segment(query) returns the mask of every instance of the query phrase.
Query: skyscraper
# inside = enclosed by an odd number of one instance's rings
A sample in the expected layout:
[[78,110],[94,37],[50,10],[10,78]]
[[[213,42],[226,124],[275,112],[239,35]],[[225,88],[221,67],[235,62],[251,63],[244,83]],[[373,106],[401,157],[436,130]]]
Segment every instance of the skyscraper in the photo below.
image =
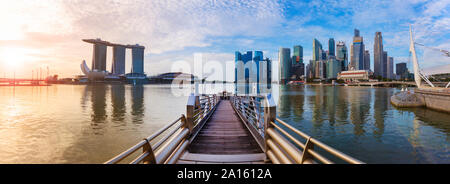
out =
[[303,54],[303,47],[299,45],[295,45],[297,46],[294,46],[292,60],[292,75],[294,75],[298,78],[304,75],[304,71]]
[[329,50],[329,55],[331,56],[335,56],[335,43],[334,38],[330,38],[328,44],[329,48],[328,52]]
[[94,43],[93,46],[93,55],[92,66],[92,70],[102,71],[106,71],[106,61],[107,47],[105,44],[99,43]]
[[253,57],[251,56],[253,55],[252,51],[248,51],[244,54],[239,53],[241,52],[236,51],[235,54],[235,79],[236,85],[235,89],[236,93],[244,93],[248,94],[249,92],[249,86],[250,74],[252,70],[252,69],[251,65],[247,64],[248,62],[252,62]]
[[374,76],[383,76],[384,71],[383,64],[383,47],[382,36],[381,32],[377,32],[375,33],[374,46],[374,51],[373,55],[374,59]]
[[393,63],[394,62],[393,57],[388,57],[387,70],[387,76],[386,78],[392,79],[396,78],[394,77],[393,66],[394,66]]
[[343,41],[339,41],[337,44],[336,49],[336,60],[340,62],[341,64],[341,69],[342,71],[346,71],[347,70],[348,60],[348,55],[347,48],[344,42]]
[[132,49],[132,73],[144,74],[144,47],[140,46],[136,44]]
[[313,52],[312,59],[315,61],[319,61],[322,56],[320,52],[322,50],[322,46],[320,42],[316,39],[314,39],[313,42]]
[[351,59],[351,63],[352,67],[356,70],[363,70],[364,68],[364,52],[365,48],[363,41],[363,37],[360,36],[360,33],[358,29],[355,29],[354,33],[353,42],[351,53],[352,58]]
[[126,49],[125,47],[120,45],[115,45],[117,46],[113,46],[113,56],[112,61],[113,59],[112,66],[112,73],[118,75],[125,74],[125,49]]
[[387,78],[387,69],[388,55],[386,51],[383,51],[382,64],[383,71],[382,76],[383,78]]
[[301,45],[297,45],[295,46],[294,47],[293,58],[292,62],[293,64],[298,63],[303,63],[303,47]]
[[279,51],[279,68],[280,70],[279,75],[280,75],[279,79],[280,84],[286,84],[291,76],[291,73],[290,73],[292,66],[292,64],[290,56],[290,49],[288,48],[280,48]]
[[396,75],[400,77],[402,79],[406,78],[407,74],[407,64],[404,62],[400,63],[397,63],[396,66]]
[[364,68],[362,69],[366,70],[370,70],[370,55],[369,50],[365,50],[364,55]]

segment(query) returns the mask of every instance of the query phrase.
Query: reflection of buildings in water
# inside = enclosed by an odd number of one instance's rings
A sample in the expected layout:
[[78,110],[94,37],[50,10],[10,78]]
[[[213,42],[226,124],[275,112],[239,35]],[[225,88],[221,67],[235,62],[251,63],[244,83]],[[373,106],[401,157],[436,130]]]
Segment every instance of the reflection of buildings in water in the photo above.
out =
[[348,96],[347,92],[349,91],[347,88],[343,87],[338,87],[336,96],[333,97],[336,99],[337,99],[338,103],[337,102],[335,106],[336,112],[336,116],[340,121],[344,121],[347,122],[349,110],[348,109],[349,105],[348,104]]
[[122,122],[125,118],[126,111],[125,92],[125,86],[120,84],[121,85],[111,85],[111,99],[112,111],[112,115],[113,121]]
[[322,86],[313,86],[314,96],[311,96],[308,98],[311,102],[312,100],[313,108],[312,120],[313,122],[315,127],[319,127],[323,124],[322,123],[324,120],[321,113],[326,112],[326,108],[324,104],[324,99],[326,98],[324,94],[324,87]]
[[[369,113],[370,109],[370,104],[371,96],[370,92],[371,90],[370,89],[368,93],[362,93],[364,92],[359,89],[354,89],[351,93],[349,98],[351,102],[351,107],[350,116],[351,120],[354,125],[354,134],[357,135],[363,135],[365,131],[364,130],[364,124],[366,121],[365,116]],[[361,90],[365,90],[367,89],[363,89]]]
[[88,92],[89,90],[91,94],[91,98],[92,116],[91,114],[93,124],[96,125],[105,121],[107,116],[106,113],[106,88],[108,88],[104,85],[91,85],[87,86]]
[[326,109],[327,114],[330,125],[331,125],[332,128],[335,122],[336,107],[338,95],[338,91],[335,86],[330,86],[332,87],[327,87],[327,94],[325,99]]
[[143,123],[144,109],[144,86],[142,85],[136,85],[131,88],[132,92],[132,96],[131,94],[132,100],[132,109],[131,113],[133,117],[133,123]]
[[373,132],[375,136],[380,137],[384,133],[384,129],[385,125],[384,124],[385,112],[387,111],[388,107],[388,101],[390,97],[387,90],[382,88],[381,88],[373,90],[375,91],[374,99],[375,97],[374,104],[374,112],[375,124],[376,130]]
[[278,108],[277,112],[279,117],[283,118],[284,117],[288,117],[290,114],[290,109],[291,103],[289,94],[289,87],[284,85],[280,85],[279,90],[279,99]]

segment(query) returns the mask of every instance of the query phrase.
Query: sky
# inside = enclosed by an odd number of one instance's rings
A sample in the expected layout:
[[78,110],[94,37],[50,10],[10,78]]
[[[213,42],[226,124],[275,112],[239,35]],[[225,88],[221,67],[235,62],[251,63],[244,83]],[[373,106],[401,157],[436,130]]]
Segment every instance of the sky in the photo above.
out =
[[[409,61],[409,25],[413,25],[415,41],[431,47],[450,50],[450,0],[436,0],[432,1],[418,0],[394,0],[390,1],[378,0],[324,0],[302,1],[266,0],[209,0],[105,0],[101,1],[81,0],[64,1],[52,0],[29,1],[25,0],[0,0],[0,77],[12,77],[14,72],[17,77],[29,77],[41,68],[44,74],[49,69],[50,74],[57,74],[61,77],[70,77],[81,74],[80,63],[85,59],[89,67],[92,60],[92,45],[81,41],[81,39],[96,38],[116,43],[145,45],[145,72],[150,76],[174,70],[173,64],[181,60],[193,63],[195,53],[202,53],[203,61],[215,61],[222,63],[234,60],[234,51],[260,50],[264,52],[264,56],[273,59],[273,67],[277,68],[279,47],[291,48],[295,45],[302,45],[304,49],[304,61],[310,61],[312,53],[312,43],[314,38],[318,39],[326,50],[328,46],[328,38],[334,38],[336,42],[344,41],[350,50],[354,28],[360,29],[366,49],[371,53],[371,66],[373,70],[373,43],[376,30],[382,32],[384,47],[390,57],[394,57],[394,63]],[[450,59],[435,51],[417,46],[420,66],[425,69],[450,72]],[[131,51],[127,51],[126,71],[131,71]],[[108,48],[107,71],[111,68],[112,49]],[[226,75],[233,76],[231,69]],[[274,77],[277,78],[277,70],[274,70]]]

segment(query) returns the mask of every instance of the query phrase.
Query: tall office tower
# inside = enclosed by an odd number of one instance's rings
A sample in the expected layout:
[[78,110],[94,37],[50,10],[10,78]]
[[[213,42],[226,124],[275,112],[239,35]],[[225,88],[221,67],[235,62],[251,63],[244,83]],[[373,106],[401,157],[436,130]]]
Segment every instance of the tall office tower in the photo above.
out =
[[313,77],[317,77],[318,73],[317,75],[316,68],[317,68],[316,63],[317,62],[321,59],[322,55],[321,53],[322,51],[322,46],[320,42],[316,39],[313,39],[313,47],[312,60],[315,62],[313,62],[311,67],[312,69],[312,73]]
[[106,71],[106,61],[107,47],[105,44],[99,43],[94,43],[93,46],[93,55],[92,66],[92,70],[102,71]]
[[328,52],[329,50],[329,55],[331,56],[335,56],[335,43],[334,38],[330,38],[328,44],[329,48]]
[[298,45],[295,45],[293,49],[294,53],[293,51],[292,62],[292,75],[295,75],[297,79],[303,75],[304,75],[304,71],[303,54],[303,50],[302,46]]
[[364,68],[364,52],[365,48],[363,41],[363,37],[361,37],[358,29],[355,29],[355,34],[353,38],[353,43],[351,53],[352,51],[352,56],[351,60],[352,66],[356,70],[363,70]]
[[120,75],[125,74],[125,54],[126,49],[124,46],[118,45],[114,45],[113,48],[113,56],[112,61],[113,59],[112,66],[112,70],[111,70],[113,74]]
[[406,78],[407,72],[407,64],[404,62],[400,63],[397,63],[396,66],[396,75],[400,77],[402,79]]
[[387,78],[387,72],[388,74],[387,69],[388,56],[386,51],[383,51],[382,64],[383,71],[382,76],[383,78]]
[[[263,61],[264,57],[263,59],[263,52],[261,51],[254,51],[253,63],[254,61],[256,65],[256,76],[258,76],[256,80],[256,81],[259,85],[260,79],[259,80],[260,73],[260,61]],[[258,91],[259,93],[259,89],[258,87]],[[255,72],[254,70],[253,72]]]
[[313,42],[313,53],[312,60],[317,61],[319,61],[322,55],[320,53],[321,49],[322,51],[322,46],[320,42],[316,39],[314,39]]
[[374,76],[383,76],[384,71],[383,70],[383,47],[382,36],[381,32],[377,32],[375,33],[374,48],[373,56],[374,60]]
[[139,46],[137,43],[136,45],[132,47],[132,68],[131,73],[135,73],[144,74],[144,49],[146,49],[142,46]]
[[[248,51],[244,54],[239,53],[241,52],[236,51],[234,60],[235,62],[234,77],[236,84],[235,89],[236,93],[247,94],[250,92],[250,88],[249,84],[250,80],[250,76],[252,76],[253,78],[252,72],[255,72],[254,71],[251,64],[247,64],[248,62],[252,62],[253,58],[253,53],[252,51]],[[262,58],[262,52],[260,53],[254,53],[259,55],[254,59],[258,59]]]
[[293,58],[294,57],[295,57],[293,61],[291,62],[296,63],[303,63],[303,47],[301,45],[298,45],[294,46]]
[[387,78],[391,79],[395,79],[393,69],[394,66],[393,63],[394,62],[393,57],[388,57],[387,70]]
[[280,48],[279,51],[279,65],[280,73],[279,71],[280,78],[279,76],[280,84],[286,84],[291,76],[291,70],[292,66],[290,54],[290,49],[288,48]]
[[307,64],[306,66],[305,77],[308,79],[312,78],[311,73],[311,71],[310,64]]
[[268,58],[262,59],[264,60],[259,61],[258,70],[258,75],[257,92],[258,94],[263,93],[267,93],[266,89],[270,89],[271,87],[271,82],[272,78],[271,77],[272,73],[271,68],[271,60]]
[[338,60],[341,64],[341,70],[344,71],[348,70],[347,68],[348,62],[348,55],[347,48],[344,42],[343,41],[339,41],[337,44],[336,49],[336,60]]
[[364,70],[370,70],[370,55],[369,50],[365,50],[364,55]]
[[331,56],[327,61],[326,66],[327,64],[326,71],[326,78],[329,79],[336,79],[339,72],[341,72],[341,65],[340,61],[336,60],[335,57]]

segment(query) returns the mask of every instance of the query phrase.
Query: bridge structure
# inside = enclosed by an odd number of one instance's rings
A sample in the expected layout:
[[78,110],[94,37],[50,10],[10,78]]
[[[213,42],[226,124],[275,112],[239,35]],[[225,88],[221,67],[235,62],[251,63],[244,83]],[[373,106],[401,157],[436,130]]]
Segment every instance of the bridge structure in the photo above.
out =
[[44,83],[47,80],[39,79],[18,79],[4,78],[0,78],[0,86],[47,86],[50,84]]
[[361,82],[349,83],[346,85],[351,86],[372,86],[370,87],[379,86],[416,86],[416,83],[414,82],[395,81],[394,81],[385,81],[381,82]]
[[264,96],[238,96],[224,92],[220,94],[208,95],[197,95],[191,94],[188,99],[185,113],[150,136],[104,163],[107,164],[125,163],[136,164],[222,164],[226,163],[243,164],[313,164],[320,163],[331,164],[336,162],[340,163],[363,164],[361,161],[343,153],[299,130],[277,117],[274,100],[271,94]]

